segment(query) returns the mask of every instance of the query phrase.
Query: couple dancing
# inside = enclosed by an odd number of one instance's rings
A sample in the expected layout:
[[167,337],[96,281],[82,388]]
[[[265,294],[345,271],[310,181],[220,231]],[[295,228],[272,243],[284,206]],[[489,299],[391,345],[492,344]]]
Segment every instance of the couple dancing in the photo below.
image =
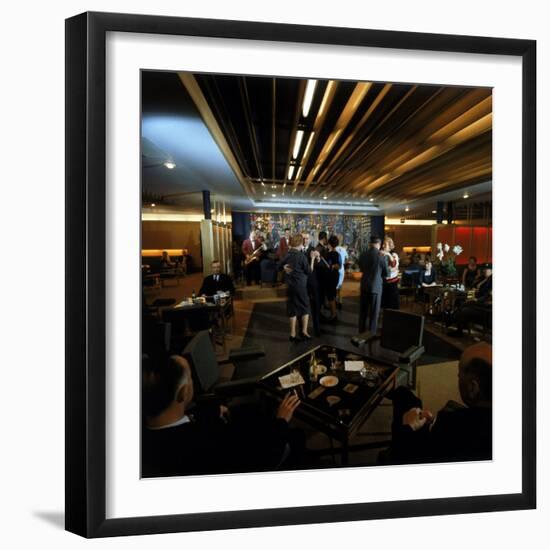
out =
[[[285,269],[285,281],[288,287],[287,312],[290,322],[290,341],[294,342],[302,339],[311,340],[308,330],[310,312],[313,312],[313,325],[316,337],[320,332],[319,327],[320,307],[325,297],[328,301],[332,315],[330,320],[334,321],[336,317],[336,296],[342,262],[340,254],[337,250],[339,242],[337,236],[331,236],[328,240],[325,232],[320,232],[319,237],[319,245],[315,248],[311,245],[306,248],[303,235],[297,234],[291,237],[288,251],[278,264],[279,269]],[[300,316],[301,338],[297,334],[297,320]]]

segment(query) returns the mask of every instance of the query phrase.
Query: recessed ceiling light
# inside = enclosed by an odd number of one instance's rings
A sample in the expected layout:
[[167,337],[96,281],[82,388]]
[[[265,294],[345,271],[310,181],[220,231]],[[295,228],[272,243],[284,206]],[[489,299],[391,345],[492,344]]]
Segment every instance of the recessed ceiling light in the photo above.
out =
[[328,198],[327,194],[326,196],[325,194],[323,197],[324,200],[327,200]]
[[372,202],[374,201],[374,198],[370,198],[369,201]]
[[265,190],[263,193],[265,196],[267,194]]
[[150,207],[151,206],[152,207],[156,207],[156,204],[155,203],[151,203]]
[[176,164],[172,161],[168,160],[163,163],[166,168],[171,170],[175,168],[176,166]]
[[469,194],[467,193],[466,192],[463,196],[464,199],[468,199],[469,198]]
[[276,196],[276,194],[272,194],[272,197],[275,198]]
[[313,79],[309,79],[307,83],[303,101],[302,110],[302,114],[304,118],[307,118],[310,110],[317,82],[317,81]]
[[410,210],[408,206],[405,208],[405,212],[409,212],[409,210]]
[[432,214],[436,214],[438,212],[436,210],[432,210]]

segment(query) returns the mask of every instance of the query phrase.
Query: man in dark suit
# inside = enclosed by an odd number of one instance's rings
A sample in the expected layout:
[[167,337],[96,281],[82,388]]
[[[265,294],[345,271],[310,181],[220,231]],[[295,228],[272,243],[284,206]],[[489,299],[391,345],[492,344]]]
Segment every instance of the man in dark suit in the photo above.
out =
[[280,404],[273,418],[250,413],[239,421],[238,412],[213,401],[190,408],[194,398],[194,385],[189,362],[182,356],[174,355],[155,365],[146,364],[143,381],[144,422],[142,436],[142,477],[170,476],[174,475],[220,473],[277,469],[292,453],[292,431],[288,425],[295,410],[300,404],[299,398],[289,393]]
[[227,292],[234,294],[235,290],[232,278],[228,275],[221,272],[221,264],[219,260],[214,260],[211,265],[212,274],[204,278],[199,294],[205,296],[214,296],[218,291]]
[[392,445],[385,461],[393,463],[407,463],[482,460],[490,460],[492,456],[492,348],[490,344],[480,342],[465,349],[460,359],[458,367],[458,387],[463,404],[451,401],[435,416],[429,411],[423,408],[422,402],[409,390],[401,386],[389,392],[387,396],[393,400],[394,416],[392,427]]
[[359,265],[362,276],[360,286],[360,302],[359,325],[359,332],[363,332],[368,328],[371,333],[376,334],[383,284],[383,280],[388,276],[388,270],[386,261],[384,256],[380,255],[381,241],[380,237],[372,236],[370,240],[369,248],[360,254],[359,261]]

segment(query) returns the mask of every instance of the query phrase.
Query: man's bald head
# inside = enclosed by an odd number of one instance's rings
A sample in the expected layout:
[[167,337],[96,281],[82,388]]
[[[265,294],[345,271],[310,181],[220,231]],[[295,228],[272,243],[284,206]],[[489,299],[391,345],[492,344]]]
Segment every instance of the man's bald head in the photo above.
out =
[[490,406],[492,399],[492,346],[484,342],[480,342],[465,349],[459,361],[459,373],[458,371],[460,393],[465,404],[469,406]]

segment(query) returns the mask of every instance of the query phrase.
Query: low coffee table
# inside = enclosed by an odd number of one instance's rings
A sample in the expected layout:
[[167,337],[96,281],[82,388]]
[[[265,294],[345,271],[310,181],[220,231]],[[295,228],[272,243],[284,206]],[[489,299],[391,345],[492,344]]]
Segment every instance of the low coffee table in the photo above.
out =
[[[316,346],[307,352],[262,377],[258,383],[261,389],[278,400],[282,400],[286,394],[295,390],[302,401],[293,415],[331,437],[341,442],[341,450],[342,464],[348,464],[349,459],[350,441],[373,412],[387,392],[394,387],[398,368],[369,359],[364,355],[351,352],[330,346]],[[294,370],[298,370],[305,383],[284,390],[278,378],[289,374]],[[366,373],[345,371],[345,361],[360,361],[369,368]],[[317,380],[310,378],[310,367],[313,357],[326,369],[326,373],[317,375]],[[320,382],[324,375],[337,377],[337,384],[332,387],[323,387]]]

